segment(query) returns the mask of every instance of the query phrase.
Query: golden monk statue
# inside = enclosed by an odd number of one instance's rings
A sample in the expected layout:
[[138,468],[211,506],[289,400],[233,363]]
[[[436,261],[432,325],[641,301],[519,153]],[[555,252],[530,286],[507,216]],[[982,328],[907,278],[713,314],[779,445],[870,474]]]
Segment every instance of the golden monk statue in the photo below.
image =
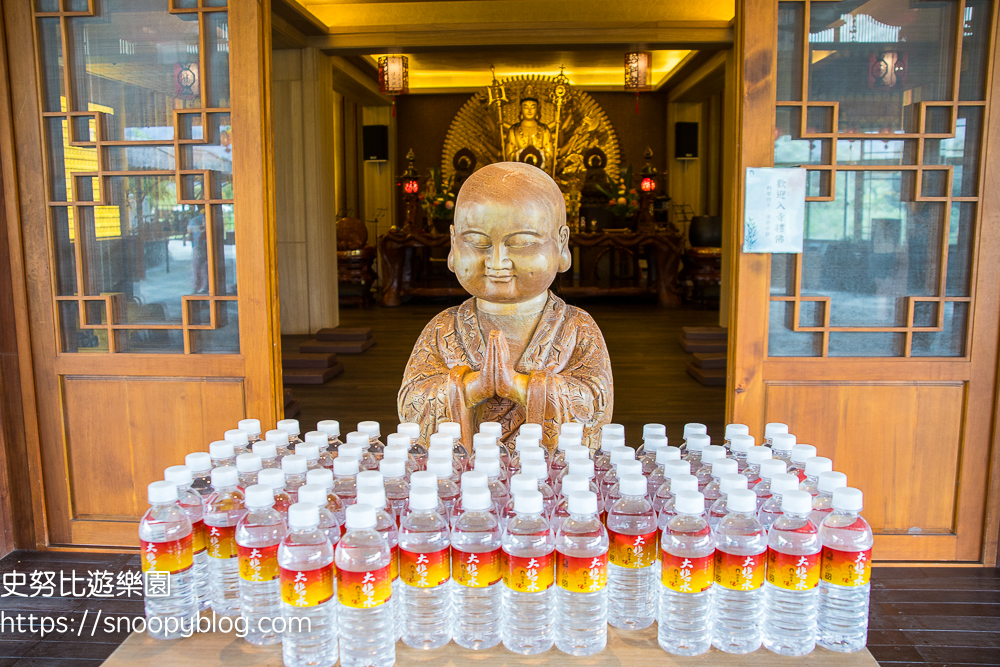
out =
[[544,168],[551,162],[553,145],[551,132],[548,127],[539,120],[540,114],[540,106],[538,98],[534,96],[533,88],[529,85],[526,89],[520,103],[520,117],[518,122],[511,126],[506,142],[507,160],[511,161],[526,162],[540,168]]
[[399,421],[420,423],[425,440],[444,421],[459,422],[467,449],[480,422],[497,421],[503,425],[504,441],[510,443],[523,422],[543,424],[543,444],[554,447],[560,423],[575,421],[584,424],[584,444],[596,448],[601,427],[610,421],[613,408],[613,381],[609,357],[601,331],[588,313],[567,304],[548,290],[557,273],[571,268],[563,193],[552,179],[541,170],[523,163],[505,162],[488,165],[468,177],[457,197],[448,266],[472,297],[459,306],[441,312],[424,328],[411,353],[398,397]]

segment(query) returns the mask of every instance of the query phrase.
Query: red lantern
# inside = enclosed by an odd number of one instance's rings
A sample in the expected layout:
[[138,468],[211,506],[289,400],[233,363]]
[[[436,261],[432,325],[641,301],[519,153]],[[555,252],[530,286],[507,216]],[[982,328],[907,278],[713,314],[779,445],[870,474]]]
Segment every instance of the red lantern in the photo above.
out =
[[646,176],[648,177],[643,178],[640,186],[643,192],[651,192],[655,191],[656,187],[656,182],[654,178]]
[[417,193],[419,188],[419,182],[415,179],[409,180],[409,179],[404,182],[404,189],[407,194],[413,194]]

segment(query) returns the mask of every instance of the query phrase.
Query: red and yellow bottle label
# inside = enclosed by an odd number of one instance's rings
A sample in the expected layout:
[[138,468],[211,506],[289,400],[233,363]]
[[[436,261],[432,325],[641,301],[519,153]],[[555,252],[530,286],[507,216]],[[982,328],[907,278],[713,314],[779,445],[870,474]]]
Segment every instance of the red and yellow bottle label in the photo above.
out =
[[238,556],[237,545],[235,539],[235,526],[207,526],[208,544],[208,553],[210,557],[223,559],[228,558],[234,558]]
[[557,552],[556,559],[556,581],[559,587],[572,592],[588,593],[600,591],[606,587],[608,579],[607,567],[608,563],[608,554],[604,553],[599,556],[582,558],[569,556]]
[[152,571],[163,572],[172,574],[184,571],[193,566],[193,538],[191,533],[175,540],[160,542],[148,542],[140,539],[141,549],[141,568],[142,572]]
[[870,582],[871,568],[871,550],[849,552],[823,547],[821,556],[820,577],[825,582],[841,586],[853,587],[866,585]]
[[208,543],[206,527],[203,520],[199,520],[192,523],[192,534],[193,542],[192,551],[196,554],[206,550],[208,546]]
[[772,585],[783,589],[796,591],[811,590],[817,586],[819,581],[819,571],[820,553],[796,556],[779,552],[769,548],[767,554],[766,580]]
[[699,557],[686,557],[676,556],[665,551],[661,551],[662,556],[661,571],[661,581],[664,586],[676,592],[683,593],[699,593],[709,589],[715,579],[715,554]]
[[398,545],[393,545],[390,549],[390,579],[394,581],[399,575],[399,549]]
[[372,608],[383,604],[391,598],[392,591],[390,573],[390,566],[386,565],[382,569],[361,572],[347,571],[338,568],[336,573],[338,599],[342,605],[354,608]]
[[765,570],[766,552],[752,555],[734,555],[717,549],[715,553],[715,583],[727,589],[741,591],[755,590],[762,587],[765,576]]
[[313,607],[328,601],[333,597],[334,585],[334,565],[331,563],[325,566],[312,570],[303,571],[280,568],[280,586],[282,599],[286,604],[296,607]]
[[540,592],[548,589],[553,585],[555,577],[555,564],[554,551],[542,556],[528,557],[512,556],[503,550],[502,555],[502,562],[503,579],[506,586],[515,592]]
[[638,535],[627,535],[608,530],[610,540],[609,553],[609,562],[621,567],[632,568],[643,568],[654,565],[657,555],[658,540],[656,531]]
[[449,549],[447,547],[436,552],[426,553],[417,553],[399,549],[399,571],[402,581],[411,586],[423,588],[432,588],[446,583],[450,578],[450,568]]
[[452,577],[457,584],[467,587],[478,588],[484,588],[496,583],[502,579],[501,564],[501,549],[498,548],[488,552],[465,552],[458,550],[453,547],[451,551],[451,567]]
[[271,581],[279,577],[279,569],[277,557],[278,545],[259,547],[246,547],[238,544],[239,569],[241,578],[247,581],[256,582]]

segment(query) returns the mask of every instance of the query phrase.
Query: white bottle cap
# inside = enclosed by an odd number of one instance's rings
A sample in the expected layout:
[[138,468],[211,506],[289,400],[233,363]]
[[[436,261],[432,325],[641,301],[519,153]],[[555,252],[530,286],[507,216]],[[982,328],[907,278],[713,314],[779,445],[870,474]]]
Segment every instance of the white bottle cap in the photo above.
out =
[[832,462],[829,458],[816,456],[810,458],[805,461],[805,475],[812,477],[817,477],[822,473],[832,471]]
[[680,474],[670,477],[670,486],[671,492],[675,494],[681,491],[698,491],[698,481],[696,475],[686,474]]
[[[270,486],[262,484],[255,484],[246,488],[244,492],[244,503],[247,508],[260,508],[273,506],[274,502],[274,489]],[[306,500],[300,495],[300,500]]]
[[334,480],[332,471],[324,468],[317,468],[319,469],[308,470],[306,476],[306,481],[307,485],[316,485],[327,489],[332,488]]
[[669,461],[664,464],[664,474],[665,478],[670,479],[678,475],[689,475],[691,472],[691,466],[690,461],[682,460],[675,461]]
[[164,480],[179,486],[184,485],[190,485],[193,480],[191,469],[186,465],[176,465],[168,467],[164,471]]
[[567,462],[567,476],[574,475],[583,477],[586,479],[593,479],[596,475],[595,464],[593,460],[587,459],[578,459]]
[[383,479],[388,478],[399,478],[405,476],[406,462],[403,458],[385,456],[380,463],[379,469],[383,476]]
[[510,482],[510,491],[513,496],[528,491],[537,491],[538,485],[538,481],[536,477],[525,473],[519,473],[512,476]]
[[612,465],[615,465],[621,461],[626,460],[635,460],[635,450],[630,447],[618,446],[611,449],[610,454],[610,461]]
[[711,464],[711,475],[714,477],[720,477],[727,474],[734,474],[738,472],[738,464],[735,460],[726,458],[716,458]]
[[225,441],[217,441],[210,443],[209,448],[210,457],[213,459],[223,459],[232,458],[234,455],[234,450],[233,443]]
[[515,439],[515,451],[521,452],[526,449],[535,448],[540,448],[540,439],[532,436],[522,435],[518,435]]
[[675,498],[674,509],[678,514],[693,515],[700,515],[704,513],[705,509],[705,504],[704,495],[697,491],[681,491],[675,493]]
[[270,442],[275,442],[278,446],[283,445],[287,446],[289,443],[289,434],[285,431],[279,429],[266,431],[264,439]]
[[641,461],[631,459],[621,461],[617,464],[616,473],[620,480],[623,476],[630,475],[642,475],[642,469],[643,465]]
[[497,439],[501,438],[503,434],[503,426],[498,422],[491,422],[489,421],[480,423],[479,428],[479,434],[489,435]]
[[438,444],[433,444],[428,449],[428,458],[444,458],[451,459],[453,456],[453,445],[451,444],[446,445]]
[[238,429],[224,431],[224,441],[233,443],[235,446],[242,445],[249,445],[249,434],[245,431]]
[[261,425],[259,419],[245,419],[238,422],[237,428],[246,432],[250,435],[259,435],[261,432]]
[[596,494],[589,490],[568,493],[567,497],[567,505],[570,514],[589,515],[596,514],[598,510],[598,506]]
[[147,496],[149,504],[158,504],[176,502],[178,498],[177,484],[169,481],[156,481],[148,485],[147,490]]
[[296,455],[287,455],[281,459],[281,468],[286,474],[302,474],[307,472],[307,460],[304,456]]
[[[474,446],[474,451],[476,458],[500,458],[500,447],[494,442],[485,443],[481,442],[478,446]],[[488,436],[492,441],[492,436]]]
[[544,460],[528,460],[521,463],[521,473],[529,475],[534,477],[538,480],[544,480],[547,476],[547,467]]
[[283,471],[279,469],[263,469],[258,474],[258,484],[268,485],[274,489],[283,488],[285,484],[285,476]]
[[562,493],[564,497],[574,492],[590,490],[590,482],[589,478],[575,474],[567,474],[562,479]]
[[769,448],[762,446],[755,446],[750,448],[747,454],[747,460],[749,464],[758,465],[758,466],[765,461],[772,459],[772,452]]
[[558,437],[557,444],[557,448],[564,451],[569,447],[582,445],[582,441],[581,437],[574,434],[563,434]]
[[784,474],[787,470],[787,465],[784,460],[776,459],[766,459],[760,463],[760,475],[762,479],[773,479],[774,475]]
[[519,436],[541,440],[543,436],[543,430],[541,425],[536,423],[523,423],[518,432]]
[[437,490],[437,475],[430,471],[417,471],[412,473],[410,481],[411,489],[421,487],[433,489],[436,494]]
[[463,493],[468,489],[476,487],[488,488],[488,475],[480,470],[470,470],[462,473],[460,480],[460,487]]
[[386,496],[384,487],[380,486],[368,485],[363,486],[359,485],[356,502],[370,505],[378,509],[386,507]]
[[465,511],[474,510],[478,511],[491,509],[493,503],[491,493],[487,487],[476,485],[466,488],[464,487],[465,477],[470,472],[463,474],[462,505]]
[[455,422],[442,422],[438,424],[438,433],[450,436],[452,440],[461,438],[461,425]]
[[354,444],[345,444],[338,448],[338,458],[346,457],[350,458],[354,458],[361,462],[364,450],[360,445]]
[[365,470],[358,473],[357,478],[357,485],[360,489],[361,486],[373,486],[384,487],[384,481],[383,474],[377,470]]
[[419,440],[421,433],[420,425],[417,423],[408,423],[398,423],[396,431],[401,434],[406,435],[413,441]]
[[644,441],[651,436],[666,436],[666,429],[665,425],[657,423],[644,424],[642,435]]
[[328,447],[329,443],[328,435],[321,431],[308,431],[303,437],[304,443],[315,444],[320,449],[324,449]]
[[683,434],[683,438],[687,440],[694,435],[707,435],[707,426],[700,423],[688,423],[684,425]]
[[238,482],[238,472],[236,468],[231,466],[221,466],[211,470],[211,484],[216,489],[227,487],[237,486]]
[[719,486],[721,494],[729,494],[731,491],[739,489],[748,489],[748,480],[745,475],[733,473],[735,474],[725,474],[721,476]]
[[[545,451],[539,446],[532,447],[523,449],[518,453],[520,461],[538,460],[544,462],[545,460]],[[567,460],[567,465],[570,463]]]
[[[474,471],[481,472],[488,477],[500,477],[501,468],[499,458],[477,455],[474,462]],[[427,459],[429,464],[431,459]],[[449,458],[448,463],[451,463]]]
[[205,452],[193,452],[185,455],[185,465],[189,467],[193,472],[202,472],[208,470],[212,467],[210,454]]
[[727,506],[730,512],[735,513],[752,513],[756,511],[756,507],[757,497],[755,492],[747,489],[734,489],[727,495]]
[[543,495],[538,491],[534,489],[532,490],[527,490],[517,493],[514,497],[514,509],[517,514],[535,514],[543,512]]
[[439,501],[436,489],[425,487],[411,487],[409,498],[409,505],[412,510],[432,510],[437,508]]
[[344,442],[349,445],[355,445],[359,446],[363,449],[368,447],[371,442],[368,434],[359,431],[355,431],[347,434]]
[[764,437],[767,438],[771,438],[778,434],[785,434],[789,432],[787,424],[781,423],[773,422],[765,424]]
[[662,448],[669,446],[669,440],[665,435],[653,434],[644,438],[643,445],[646,452],[655,452]]
[[686,436],[687,450],[690,451],[703,451],[706,447],[711,446],[711,439],[707,434],[701,433],[694,433]]
[[590,451],[587,447],[580,445],[571,445],[565,449],[565,461],[580,459],[589,459]]
[[645,477],[640,474],[627,474],[619,478],[619,491],[622,496],[630,495],[631,496],[645,496],[648,490],[648,486]]
[[284,419],[278,421],[276,425],[277,430],[282,430],[287,432],[291,436],[300,434],[300,425],[298,419]]
[[383,451],[383,461],[387,459],[399,459],[405,465],[409,459],[409,445],[391,444],[393,445],[387,445]]
[[267,458],[273,458],[277,456],[277,450],[275,442],[257,441],[252,445],[251,449],[253,453],[260,455],[262,459]]
[[341,434],[339,421],[335,420],[322,420],[317,423],[317,430],[325,433],[328,435],[338,436]]
[[[319,526],[319,513],[317,505],[309,502],[297,502],[289,507],[288,514],[288,524],[290,528],[314,528]],[[356,506],[350,506],[349,509]]]
[[430,435],[428,443],[429,447],[442,446],[447,446],[450,453],[455,443],[455,439],[449,433],[437,433]]
[[357,424],[357,431],[364,433],[369,436],[379,437],[381,435],[379,422],[375,421],[363,421]]
[[454,468],[451,458],[435,457],[429,457],[427,460],[427,471],[434,473],[438,479],[454,476]]
[[[582,439],[584,428],[583,424],[576,422],[566,422],[561,424],[559,432],[560,436],[571,435]],[[621,434],[624,434],[623,430]]]
[[738,434],[737,435],[733,435],[730,441],[731,448],[733,451],[745,453],[749,451],[755,444],[754,436]]
[[818,483],[818,491],[826,493],[833,493],[836,489],[846,487],[847,485],[847,475],[838,471],[826,471],[819,474]]
[[256,472],[262,469],[261,455],[254,453],[245,453],[236,457],[236,467],[238,472],[243,473],[249,473]]
[[[299,502],[315,504],[318,508],[326,505],[328,501],[328,489],[323,486],[315,484],[308,484],[300,487],[297,492]],[[360,503],[360,491],[358,495]]]
[[[334,466],[333,470],[335,476],[349,476],[358,474],[360,467],[358,459],[354,457],[341,455],[334,459]],[[285,457],[282,462],[284,468],[284,460],[290,457]]]
[[799,481],[797,475],[786,473],[772,475],[770,482],[770,488],[772,493],[780,495],[792,490],[798,490],[799,486]]
[[784,493],[781,498],[781,509],[783,513],[803,514],[807,514],[812,511],[812,497],[808,492],[799,490],[791,490]]
[[863,493],[858,489],[850,487],[844,487],[833,490],[832,505],[835,510],[848,511],[861,511],[863,508]]
[[807,459],[812,458],[817,456],[817,451],[814,446],[806,444],[796,444],[792,449],[791,458],[792,462],[801,464],[805,463]]
[[796,443],[796,436],[789,433],[775,433],[771,438],[771,447],[773,451],[784,452],[791,452]]
[[405,434],[396,432],[386,436],[386,447],[395,446],[402,446],[408,450],[412,443],[411,437]]
[[602,436],[613,435],[620,437],[623,439],[625,438],[625,430],[624,425],[616,423],[610,423],[601,427]]
[[725,431],[725,439],[730,440],[735,435],[749,435],[749,427],[744,424],[733,423],[727,425]]
[[726,458],[726,450],[724,446],[716,445],[708,445],[703,448],[702,453],[702,464],[710,464],[717,459]]
[[374,529],[377,525],[377,517],[375,508],[370,505],[362,503],[356,503],[345,508],[345,524],[348,530]]
[[623,436],[611,433],[605,433],[601,435],[600,446],[600,450],[604,452],[610,452],[610,450],[616,447],[621,447],[625,446],[625,441]]

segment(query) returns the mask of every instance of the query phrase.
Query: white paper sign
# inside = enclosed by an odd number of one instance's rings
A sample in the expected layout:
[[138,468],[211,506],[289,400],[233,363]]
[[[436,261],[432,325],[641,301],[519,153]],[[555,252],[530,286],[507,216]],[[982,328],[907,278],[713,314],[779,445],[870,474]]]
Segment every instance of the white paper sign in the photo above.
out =
[[806,172],[805,168],[748,168],[746,174],[746,187],[743,253],[801,253],[803,248]]

